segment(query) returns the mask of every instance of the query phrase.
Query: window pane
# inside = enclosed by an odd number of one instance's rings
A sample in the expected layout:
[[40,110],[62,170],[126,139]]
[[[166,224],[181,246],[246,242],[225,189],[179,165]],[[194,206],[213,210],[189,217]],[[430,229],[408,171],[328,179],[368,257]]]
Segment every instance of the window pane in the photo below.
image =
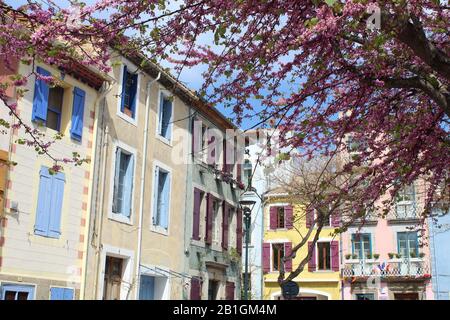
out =
[[18,292],[17,300],[28,300],[28,292]]
[[54,130],[59,131],[60,119],[60,114],[57,113],[51,110],[48,110],[47,112],[47,116],[46,127],[50,128]]
[[16,300],[16,293],[18,292],[14,291],[6,291],[5,294],[5,300]]
[[330,243],[328,242],[321,242],[317,244],[318,250],[319,264],[318,269],[321,270],[328,270],[331,268],[330,261],[331,261],[330,256],[331,256],[330,251]]

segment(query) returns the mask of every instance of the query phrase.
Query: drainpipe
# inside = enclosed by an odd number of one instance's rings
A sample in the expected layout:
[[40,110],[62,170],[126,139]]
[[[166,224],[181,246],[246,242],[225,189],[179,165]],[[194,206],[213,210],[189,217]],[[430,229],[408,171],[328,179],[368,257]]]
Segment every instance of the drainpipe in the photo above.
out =
[[[93,176],[97,178],[93,187],[93,191],[92,194],[98,196],[91,204],[91,214],[95,214],[93,224],[93,239],[88,239],[94,247],[97,258],[94,263],[94,282],[93,299],[98,299],[98,286],[99,272],[101,261],[101,239],[103,222],[104,184],[100,182],[102,178],[104,182],[106,169],[108,139],[109,129],[108,125],[105,126],[104,132],[100,132],[104,124],[104,117],[106,105],[105,96],[111,91],[113,82],[109,82],[109,87],[98,99],[101,103],[101,108],[99,118],[101,121],[96,130],[99,134],[100,141],[98,145],[100,153],[99,154],[101,175],[94,172]],[[100,187],[100,192],[94,192],[94,186],[97,191]],[[87,257],[85,269],[87,268],[88,259]],[[99,204],[98,210],[96,210],[97,204]],[[95,236],[97,236],[97,241],[95,241]],[[97,226],[99,230],[96,232]],[[89,245],[89,241],[87,241],[87,245]]]
[[137,277],[135,298],[138,299],[139,294],[139,290],[140,284],[139,277],[141,258],[142,234],[143,209],[144,203],[145,174],[146,172],[147,151],[148,137],[149,116],[150,108],[150,91],[151,85],[159,80],[162,72],[159,72],[157,77],[153,80],[149,81],[146,88],[147,92],[146,99],[146,111],[144,133],[143,149],[142,166],[141,170],[140,199],[139,211],[138,234],[137,261],[136,262],[136,277]]

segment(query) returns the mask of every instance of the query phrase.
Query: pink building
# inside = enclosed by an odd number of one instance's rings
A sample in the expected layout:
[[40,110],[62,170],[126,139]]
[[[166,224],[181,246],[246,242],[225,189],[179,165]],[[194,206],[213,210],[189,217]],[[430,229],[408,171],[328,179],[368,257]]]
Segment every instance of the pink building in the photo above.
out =
[[433,299],[430,264],[429,265],[428,225],[421,225],[419,217],[424,189],[422,184],[417,183],[404,189],[397,197],[395,205],[385,219],[368,217],[365,222],[355,221],[341,237],[342,259],[342,298],[346,300],[424,300]]

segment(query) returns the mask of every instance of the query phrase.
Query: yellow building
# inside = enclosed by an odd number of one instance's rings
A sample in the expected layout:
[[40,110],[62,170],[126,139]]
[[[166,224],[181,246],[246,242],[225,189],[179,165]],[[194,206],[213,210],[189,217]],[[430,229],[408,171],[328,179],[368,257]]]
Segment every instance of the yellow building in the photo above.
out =
[[[294,246],[298,244],[307,233],[310,225],[314,220],[314,211],[305,212],[305,206],[297,202],[286,194],[275,190],[265,195],[264,214],[264,235],[262,255],[263,281],[263,300],[274,300],[283,299],[281,289],[277,281],[281,260],[284,254],[289,254]],[[318,240],[313,249],[312,256],[302,272],[294,280],[299,286],[299,293],[296,299],[303,300],[341,300],[341,292],[339,266],[340,262],[340,242],[339,235],[333,236],[333,231],[339,223],[338,219],[330,218],[329,224],[323,227]],[[299,264],[307,255],[312,242],[308,240],[308,244],[301,247],[293,260],[285,263],[286,277],[290,270],[295,270]],[[313,239],[314,231],[309,238]]]

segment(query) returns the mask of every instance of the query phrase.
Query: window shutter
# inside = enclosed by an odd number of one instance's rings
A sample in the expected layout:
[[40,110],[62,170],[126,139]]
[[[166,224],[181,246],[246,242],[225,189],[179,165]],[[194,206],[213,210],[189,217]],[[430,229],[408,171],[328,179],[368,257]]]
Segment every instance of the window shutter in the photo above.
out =
[[200,240],[200,217],[201,197],[201,192],[198,188],[194,188],[194,196],[193,217],[193,232],[192,236],[194,240]]
[[234,282],[226,282],[226,295],[225,299],[228,300],[234,300],[235,286]]
[[50,300],[65,300],[64,297],[64,288],[57,287],[53,287],[51,288],[50,289]]
[[339,271],[339,242],[337,241],[332,241],[330,247],[331,245],[331,267],[333,271]]
[[85,91],[79,88],[75,87],[73,91],[73,104],[72,115],[71,128],[70,132],[71,134],[71,138],[78,141],[82,140],[83,125],[83,121],[85,102]]
[[193,300],[201,300],[201,280],[197,278],[193,277],[192,279],[191,277],[191,286],[190,299]]
[[339,209],[336,209],[333,213],[331,217],[331,223],[333,227],[339,227],[340,225],[340,223],[341,213]]
[[262,261],[263,271],[265,273],[270,272],[270,243],[263,243],[262,257]]
[[157,165],[155,168],[154,179],[156,180],[154,180],[153,209],[153,214],[152,221],[153,225],[157,225],[159,224],[159,220],[158,215],[159,215],[158,210],[158,201],[159,181],[159,168]]
[[124,192],[122,199],[123,199],[122,204],[123,207],[121,211],[124,216],[129,217],[131,216],[132,204],[132,199],[133,185],[134,181],[133,180],[134,160],[134,156],[132,155],[131,155],[127,166],[125,175],[124,179],[123,194]]
[[136,117],[135,116],[135,113],[137,101],[136,101],[138,85],[138,74],[136,73],[131,76],[132,78],[132,85],[130,89],[130,108],[132,112],[132,118]]
[[285,215],[285,227],[288,229],[292,229],[293,227],[293,207],[291,206],[286,206],[284,207]]
[[74,300],[74,290],[71,288],[64,288],[63,296],[63,300]]
[[277,207],[275,206],[271,206],[270,209],[270,229],[274,230],[277,229]]
[[213,197],[212,195],[208,193],[207,196],[207,203],[206,222],[206,227],[205,240],[206,244],[211,244],[212,242],[212,229],[213,209]]
[[163,190],[162,196],[163,198],[164,208],[162,209],[161,216],[161,226],[167,230],[168,228],[169,216],[170,190],[170,174],[166,172],[165,176]]
[[307,207],[306,216],[306,227],[309,228],[314,224],[314,209],[311,205]]
[[[237,163],[236,168],[237,172],[236,176],[236,180],[240,182],[242,181],[242,165],[239,163]],[[248,181],[245,182],[248,183]]]
[[229,207],[225,200],[224,202],[223,200],[223,207],[222,205],[223,211],[223,216],[222,214],[223,219],[222,228],[222,248],[225,250],[229,249],[228,248],[228,230],[229,226],[228,224],[229,214],[228,209],[229,211]]
[[162,134],[165,138],[169,140],[171,139],[172,117],[173,106],[173,102],[167,99],[163,100],[163,107],[164,111],[162,117]]
[[52,178],[48,171],[48,168],[42,167],[40,171],[40,178],[38,196],[38,201],[36,214],[36,218],[34,230],[35,234],[44,236],[48,236],[49,230],[49,224],[51,208],[51,200],[52,192],[51,194],[52,184]]
[[[290,242],[286,242],[288,243],[284,243],[284,249],[285,255],[286,257],[290,255],[292,252],[292,243]],[[290,259],[285,262],[285,271],[287,272],[291,272],[292,270],[292,259]]]
[[61,231],[61,220],[64,191],[65,177],[64,173],[59,172],[51,176],[52,178],[51,203],[50,217],[49,224],[49,230],[48,237],[59,238]]
[[141,275],[141,281],[139,293],[139,300],[154,300],[155,279],[155,277]]
[[236,249],[239,255],[243,254],[242,253],[242,241],[243,231],[242,224],[243,222],[242,211],[239,207],[237,210],[237,216],[236,239]]
[[308,242],[308,252],[312,250],[311,256],[308,262],[308,270],[309,272],[313,272],[316,271],[316,252],[315,245],[312,241]]
[[[32,115],[32,121],[41,121],[45,123],[47,118],[47,109],[49,94],[49,85],[44,81],[36,78],[35,84],[35,88],[34,93]],[[51,76],[50,72],[38,66],[36,72],[43,76]]]
[[127,70],[127,66],[125,65],[123,65],[123,73],[122,84],[121,101],[121,109],[120,109],[122,113],[124,112],[125,102],[125,94],[127,79],[127,75],[128,71]]
[[121,153],[121,149],[116,147],[115,166],[114,187],[113,194],[112,213],[117,213],[122,209],[118,207],[118,202],[119,198],[118,193],[119,179],[120,165]]

